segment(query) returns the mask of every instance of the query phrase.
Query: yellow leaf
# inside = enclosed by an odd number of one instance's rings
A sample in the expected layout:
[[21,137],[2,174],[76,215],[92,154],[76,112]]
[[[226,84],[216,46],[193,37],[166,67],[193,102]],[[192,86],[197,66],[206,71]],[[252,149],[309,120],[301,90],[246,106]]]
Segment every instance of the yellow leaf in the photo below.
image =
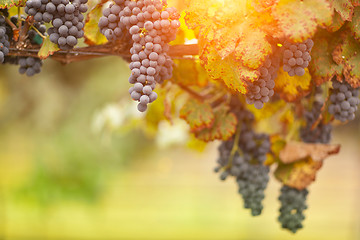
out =
[[296,76],[290,77],[287,72],[283,71],[283,70],[284,69],[280,68],[278,73],[278,77],[275,80],[275,91],[279,93],[282,99],[289,102],[295,101],[299,99],[308,94],[311,90],[311,76],[309,73],[308,69],[305,69],[305,74],[302,76]]

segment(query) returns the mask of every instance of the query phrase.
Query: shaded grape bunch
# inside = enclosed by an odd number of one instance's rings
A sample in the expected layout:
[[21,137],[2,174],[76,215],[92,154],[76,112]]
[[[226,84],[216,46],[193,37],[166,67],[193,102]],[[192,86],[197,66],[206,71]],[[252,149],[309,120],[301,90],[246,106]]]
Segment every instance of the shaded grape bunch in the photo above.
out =
[[248,88],[247,86],[248,91],[246,94],[246,102],[249,104],[254,104],[255,108],[260,109],[263,107],[264,103],[267,103],[274,94],[275,80],[277,76],[277,72],[279,67],[279,63],[275,59],[267,58],[264,63],[259,69],[260,73],[260,76],[258,80],[248,84]]
[[146,111],[148,104],[156,100],[157,95],[154,91],[156,84],[172,77],[172,60],[167,54],[169,47],[168,43],[175,39],[177,30],[180,25],[179,18],[180,16],[175,8],[168,8],[166,0],[144,0],[134,1],[126,0],[124,1],[118,0],[103,11],[103,16],[99,21],[99,27],[101,32],[110,40],[115,40],[123,35],[123,29],[131,36],[132,46],[130,50],[131,56],[131,62],[128,67],[132,70],[129,78],[129,82],[134,85],[129,90],[132,99],[139,102],[138,106],[138,110],[142,112]]
[[[222,171],[219,179],[224,180],[229,176],[234,176],[239,187],[239,192],[242,196],[244,201],[244,207],[250,209],[253,216],[260,215],[263,209],[262,202],[264,198],[264,191],[269,180],[269,167],[264,165],[263,164],[266,159],[266,155],[270,150],[270,141],[269,136],[262,134],[258,134],[253,131],[251,127],[254,117],[250,112],[244,109],[236,110],[236,115],[241,123],[242,122],[239,142],[234,143],[234,140],[224,141],[219,147],[219,157],[217,161],[218,165],[215,169],[216,172]],[[231,152],[235,143],[240,151],[231,156]]]
[[300,190],[284,185],[281,189],[281,193],[278,199],[279,199],[281,203],[280,211],[280,215],[277,220],[281,223],[282,227],[289,230],[294,233],[299,229],[303,228],[302,222],[305,218],[303,211],[307,209],[306,200],[308,193],[307,189]]
[[75,0],[71,1],[65,0],[51,0],[51,2],[55,7],[55,11],[52,5],[53,16],[52,25],[48,30],[48,34],[50,35],[50,41],[58,45],[60,49],[65,50],[70,50],[78,43],[78,39],[84,36],[83,26],[84,28],[84,16],[81,14],[86,12],[88,8],[86,4],[88,0]]
[[[48,23],[52,21],[56,12],[56,6],[52,1],[48,0],[28,0],[26,3],[25,9],[25,13],[31,16],[34,16],[34,20],[38,22],[46,22]],[[57,2],[61,2],[61,0],[60,1]]]
[[332,129],[332,125],[330,124],[325,124],[320,121],[314,129],[312,129],[313,124],[317,121],[321,113],[321,110],[323,105],[322,103],[318,101],[314,101],[311,111],[305,111],[304,115],[306,124],[302,127],[300,129],[300,136],[302,141],[308,143],[322,143],[326,144],[330,142],[331,138]]
[[25,74],[29,77],[41,72],[42,60],[38,58],[28,57],[19,57],[18,62],[19,66],[20,64],[19,73],[21,74]]
[[288,72],[289,76],[303,76],[305,73],[305,68],[307,68],[311,59],[310,53],[314,43],[311,39],[307,39],[307,40],[301,43],[291,43],[287,41],[285,41],[283,45],[285,49],[283,53],[283,70],[287,72]]
[[125,0],[115,0],[115,2],[110,4],[108,7],[103,10],[103,15],[104,16],[100,17],[98,25],[101,33],[110,41],[115,40],[119,38],[124,35],[124,32],[125,26],[120,20],[121,16],[125,15],[124,14],[123,10],[125,7]]
[[9,51],[10,43],[9,41],[8,30],[4,16],[1,16],[0,14],[0,63],[3,63],[5,59],[6,55],[8,55]]
[[331,92],[330,99],[331,102],[328,109],[329,113],[334,115],[335,119],[339,120],[342,122],[344,122],[355,119],[355,113],[357,110],[360,102],[359,95],[359,88],[355,89],[353,87],[343,80],[342,84],[333,78],[332,83],[333,88]]

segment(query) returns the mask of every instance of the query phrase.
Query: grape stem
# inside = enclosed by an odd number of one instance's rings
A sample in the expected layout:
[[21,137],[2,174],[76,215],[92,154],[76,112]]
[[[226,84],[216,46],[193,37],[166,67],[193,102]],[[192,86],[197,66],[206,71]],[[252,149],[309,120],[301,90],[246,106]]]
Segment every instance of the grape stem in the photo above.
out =
[[234,143],[230,154],[228,164],[222,168],[225,170],[227,170],[231,168],[233,161],[234,158],[236,153],[239,153],[240,149],[239,150],[238,143],[240,138],[241,130],[241,123],[238,123],[237,129],[235,134]]
[[[86,47],[75,48],[68,51],[60,50],[56,52],[51,56],[53,59],[66,64],[73,62],[80,61],[106,56],[118,56],[122,57],[125,61],[130,62],[131,55],[127,46],[125,43],[109,43],[101,45],[94,45]],[[170,46],[169,55],[174,58],[198,55],[199,54],[198,45],[196,44],[192,44],[190,45],[176,45]],[[9,56],[18,56],[37,57],[38,51],[40,50],[40,46],[29,45],[24,47],[14,46],[9,47]],[[20,37],[19,42],[21,42],[22,35],[23,29],[27,29],[25,25],[24,27],[20,32]]]

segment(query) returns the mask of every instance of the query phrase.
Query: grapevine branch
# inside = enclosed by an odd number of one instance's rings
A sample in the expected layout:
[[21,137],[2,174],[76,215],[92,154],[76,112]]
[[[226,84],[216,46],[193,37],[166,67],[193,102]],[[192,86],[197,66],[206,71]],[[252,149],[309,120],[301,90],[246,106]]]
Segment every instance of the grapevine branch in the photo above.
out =
[[[56,52],[51,56],[53,59],[66,64],[68,63],[96,58],[106,56],[119,56],[130,62],[131,55],[128,48],[125,44],[118,44],[116,45],[109,43],[106,44],[89,46],[87,47],[75,48],[69,51],[60,50]],[[199,50],[197,44],[193,44],[189,45],[178,45],[170,46],[169,54],[173,59],[180,58],[187,58],[187,55],[191,57],[198,54]],[[19,48],[15,46],[11,46],[9,49],[9,56],[21,56],[36,57],[40,49],[40,46],[29,46],[25,48]]]

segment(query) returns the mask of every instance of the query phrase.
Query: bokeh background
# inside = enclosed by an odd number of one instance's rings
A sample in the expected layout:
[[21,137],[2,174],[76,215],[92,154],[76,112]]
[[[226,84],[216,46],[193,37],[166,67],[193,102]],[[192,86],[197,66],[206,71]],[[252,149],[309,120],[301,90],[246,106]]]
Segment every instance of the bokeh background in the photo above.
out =
[[317,176],[317,181],[310,188],[308,200],[309,208],[306,212],[305,228],[294,234],[281,229],[277,220],[279,205],[277,198],[281,186],[273,177],[266,192],[265,209],[260,217],[251,217],[249,211],[242,209],[242,199],[237,193],[236,184],[230,179],[222,183],[213,171],[217,155],[218,141],[205,147],[198,143],[189,144],[186,125],[182,120],[174,120],[173,125],[165,121],[161,122],[157,134],[137,110],[127,93],[129,71],[126,63],[118,57],[107,57],[65,65],[51,60],[45,61],[42,73],[31,78],[18,74],[16,66],[0,66],[0,239],[12,240],[41,239],[79,239],[83,240],[102,239],[222,239],[300,239],[355,240],[360,239],[360,129],[358,121],[336,128],[333,141],[342,144],[341,154],[327,159]]

